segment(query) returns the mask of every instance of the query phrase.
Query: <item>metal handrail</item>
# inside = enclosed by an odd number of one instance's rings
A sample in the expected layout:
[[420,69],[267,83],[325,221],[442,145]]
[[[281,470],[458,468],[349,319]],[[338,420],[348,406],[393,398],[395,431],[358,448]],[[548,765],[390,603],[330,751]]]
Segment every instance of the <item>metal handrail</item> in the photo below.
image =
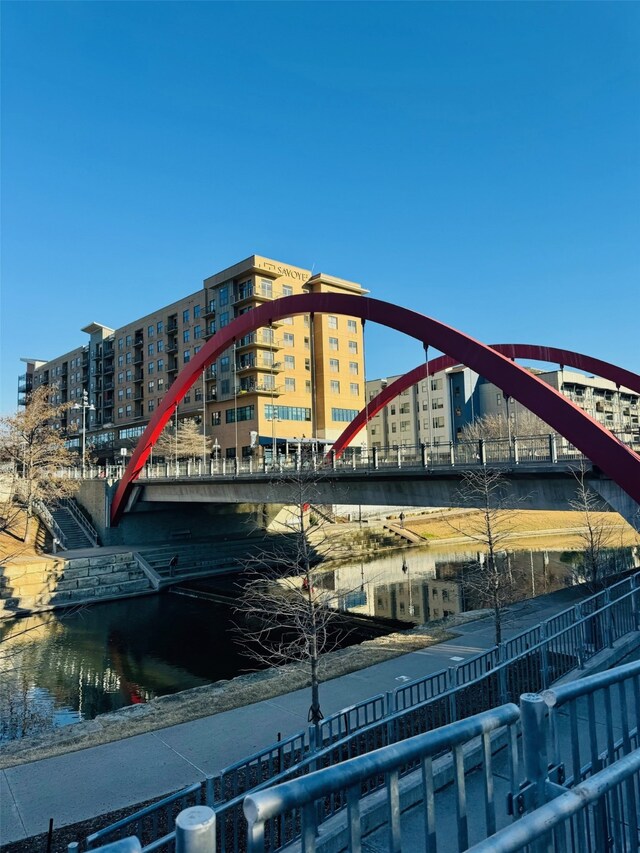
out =
[[66,549],[67,543],[66,537],[46,506],[41,500],[35,499],[32,504],[33,508],[40,519],[50,532],[54,539],[54,552],[56,541],[61,546],[63,550]]
[[[458,750],[461,746],[478,737],[486,737],[492,732],[515,723],[521,714],[515,704],[507,704],[447,726],[345,761],[340,764],[316,771],[304,777],[281,784],[245,797],[243,807],[248,826],[247,847],[249,853],[257,853],[264,848],[264,822],[292,809],[302,808],[302,835],[308,839],[309,833],[315,831],[316,814],[307,808],[317,800],[341,790],[347,790],[348,806],[352,818],[349,822],[359,837],[359,827],[354,827],[353,811],[357,812],[357,805],[360,794],[360,784],[372,776],[385,774],[395,782],[397,797],[397,774],[401,767],[416,761],[432,758],[448,750]],[[392,808],[391,821],[399,821],[399,810]],[[462,756],[456,755],[456,765]],[[464,832],[466,827],[458,827]]]
[[[640,674],[640,660],[632,662],[598,674],[543,691],[541,695],[549,708],[558,708],[567,702],[589,694],[596,690],[605,688],[624,681],[628,678]],[[626,596],[618,600],[623,600]]]
[[[640,772],[640,750],[635,750],[559,796],[491,836],[468,849],[467,853],[514,853],[523,849],[528,845],[556,829],[581,811],[601,801],[608,793]],[[575,849],[582,852],[594,848],[587,844],[581,832],[581,837]],[[638,850],[638,842],[636,838],[629,850]]]
[[91,523],[87,520],[83,514],[78,508],[74,500],[70,498],[63,498],[58,502],[70,511],[74,518],[81,527],[94,546],[98,545],[98,535],[96,530]]

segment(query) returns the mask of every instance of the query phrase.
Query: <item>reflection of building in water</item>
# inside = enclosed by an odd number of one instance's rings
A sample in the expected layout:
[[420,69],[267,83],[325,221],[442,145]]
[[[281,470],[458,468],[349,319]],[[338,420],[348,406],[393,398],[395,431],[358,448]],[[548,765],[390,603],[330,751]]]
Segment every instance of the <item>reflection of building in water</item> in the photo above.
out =
[[457,614],[463,611],[464,607],[464,599],[461,581],[449,579],[444,580],[429,580],[428,585],[429,606],[428,613],[428,618],[433,619],[438,619]]

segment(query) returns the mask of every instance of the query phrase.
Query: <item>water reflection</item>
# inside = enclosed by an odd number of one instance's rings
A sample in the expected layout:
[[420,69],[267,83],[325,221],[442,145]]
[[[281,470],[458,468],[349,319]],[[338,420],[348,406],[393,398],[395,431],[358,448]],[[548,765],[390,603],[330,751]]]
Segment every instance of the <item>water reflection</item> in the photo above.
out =
[[[70,616],[47,614],[0,624],[0,740],[94,716],[159,696],[230,678],[251,667],[231,636],[232,610],[221,602],[172,594],[163,594],[88,607]],[[486,605],[466,580],[471,566],[485,558],[478,553],[437,551],[432,547],[426,550],[413,550],[321,571],[315,582],[325,590],[327,603],[342,611],[417,624]],[[542,594],[579,581],[581,556],[574,552],[526,550],[505,554],[519,599]],[[610,570],[621,571],[640,566],[638,555],[629,548],[609,552]]]
[[[417,624],[488,606],[478,583],[472,582],[481,570],[487,555],[479,552],[440,552],[431,549],[423,551],[409,551],[402,555],[395,555],[339,567],[324,575],[321,583],[332,593],[326,597],[331,606],[344,611],[382,618],[396,619]],[[584,581],[581,570],[582,554],[572,551],[523,550],[501,553],[498,558],[504,562],[505,570],[512,582],[512,600],[520,600],[547,593]],[[606,574],[623,572],[640,566],[638,555],[633,548],[620,548],[609,551],[606,556],[609,565]]]

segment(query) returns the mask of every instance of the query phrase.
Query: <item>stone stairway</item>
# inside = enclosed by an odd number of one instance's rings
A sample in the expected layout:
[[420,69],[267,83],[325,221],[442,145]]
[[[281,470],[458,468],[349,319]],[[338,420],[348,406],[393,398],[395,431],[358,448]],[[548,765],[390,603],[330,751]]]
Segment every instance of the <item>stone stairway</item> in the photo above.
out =
[[51,514],[64,535],[66,544],[64,550],[70,550],[93,547],[94,543],[89,538],[80,524],[69,509],[65,506],[52,506],[50,509]]

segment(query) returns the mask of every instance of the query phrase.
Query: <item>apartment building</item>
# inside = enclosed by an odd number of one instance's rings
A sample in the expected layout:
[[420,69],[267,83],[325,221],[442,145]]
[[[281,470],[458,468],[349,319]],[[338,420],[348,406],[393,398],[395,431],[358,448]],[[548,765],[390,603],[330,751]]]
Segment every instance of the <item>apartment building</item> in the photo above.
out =
[[[269,300],[304,292],[367,293],[359,284],[254,255],[206,279],[199,290],[118,329],[94,322],[81,329],[89,339],[72,351],[47,361],[24,359],[26,371],[19,379],[19,403],[26,403],[30,390],[43,384],[55,385],[54,402],[73,404],[58,425],[67,434],[69,445],[79,447],[84,418],[88,445],[102,462],[131,450],[181,369],[194,357],[209,338],[241,314]],[[237,341],[212,364],[179,404],[176,420],[195,419],[217,458],[283,453],[302,445],[329,445],[365,404],[362,322],[356,318],[326,315],[305,315],[278,321]]]
[[[448,443],[459,438],[466,425],[484,416],[501,416],[511,421],[511,434],[518,434],[518,428],[526,430],[537,418],[513,398],[507,399],[500,388],[462,366],[441,372],[402,393],[371,420],[368,431],[370,446],[389,447]],[[640,449],[640,406],[639,395],[608,380],[565,369],[546,371],[529,368],[541,379],[585,410],[590,415],[635,449]],[[371,400],[397,377],[367,381],[367,399]]]
[[[476,389],[478,377],[473,371],[461,366],[437,373],[408,388],[371,419],[368,429],[368,442],[370,446],[383,447],[408,447],[422,444],[434,446],[450,442],[453,436],[459,435],[466,424],[474,420],[477,415]],[[371,400],[398,377],[394,376],[387,379],[378,379],[367,382],[367,399]]]

